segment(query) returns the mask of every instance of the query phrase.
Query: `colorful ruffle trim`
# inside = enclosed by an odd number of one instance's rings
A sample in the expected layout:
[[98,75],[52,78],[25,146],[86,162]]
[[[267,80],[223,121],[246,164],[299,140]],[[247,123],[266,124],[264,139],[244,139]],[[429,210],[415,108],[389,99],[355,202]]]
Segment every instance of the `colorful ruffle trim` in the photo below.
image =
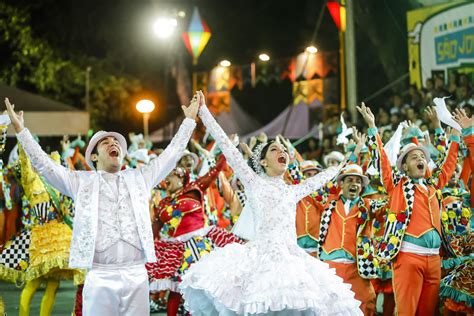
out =
[[472,258],[468,256],[462,256],[464,257],[452,258],[442,260],[441,268],[446,270],[454,268],[461,264],[465,261]]
[[455,312],[469,314],[469,315],[474,313],[474,309],[472,308],[470,308],[464,303],[455,302],[455,301],[449,298],[447,298],[444,304],[444,308],[446,308],[450,310]]
[[76,283],[84,280],[84,276],[79,276],[85,272],[77,269],[73,269],[69,268],[68,258],[60,257],[55,257],[44,261],[40,265],[32,266],[28,267],[24,274],[24,280],[27,282],[42,277],[57,279],[61,280],[66,279],[73,279],[76,285],[82,283]]
[[17,270],[5,267],[6,266],[0,265],[0,280],[11,283],[15,283],[20,285],[23,284],[24,276],[24,271]]
[[471,296],[465,293],[459,291],[447,286],[443,286],[443,284],[441,284],[440,293],[440,297],[443,297],[451,300],[457,303],[463,303],[473,310],[474,307],[474,298]]
[[178,288],[179,282],[170,280],[171,279],[163,279],[159,280],[154,280],[150,282],[149,288],[151,293],[157,293],[163,291],[169,290],[175,292],[179,292]]

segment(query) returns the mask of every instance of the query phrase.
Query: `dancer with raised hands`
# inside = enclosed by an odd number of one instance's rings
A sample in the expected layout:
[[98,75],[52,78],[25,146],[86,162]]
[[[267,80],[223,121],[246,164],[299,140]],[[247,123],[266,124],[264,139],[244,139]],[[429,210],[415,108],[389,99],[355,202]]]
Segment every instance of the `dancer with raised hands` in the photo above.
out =
[[64,194],[73,198],[75,202],[75,214],[69,261],[69,267],[89,269],[86,277],[83,294],[83,315],[149,315],[149,300],[148,277],[144,262],[156,262],[149,211],[150,191],[173,170],[187,144],[196,125],[195,120],[198,109],[196,99],[182,109],[186,117],[177,134],[162,154],[148,165],[138,169],[121,170],[127,147],[125,138],[118,133],[99,131],[91,139],[87,148],[85,158],[94,171],[72,171],[53,162],[35,141],[23,122],[23,112],[16,113],[12,104],[5,98],[6,107],[18,139],[36,171],[50,184]]
[[225,158],[221,155],[218,160],[216,166],[203,176],[191,182],[189,172],[182,167],[178,167],[165,178],[167,196],[161,201],[155,210],[154,221],[161,228],[154,236],[160,238],[155,241],[155,247],[157,262],[145,265],[149,273],[151,293],[170,290],[167,307],[167,316],[177,316],[182,297],[177,291],[181,276],[186,273],[187,269],[217,247],[221,247],[233,242],[241,242],[239,238],[219,227],[208,225],[204,208],[204,192],[216,179],[226,163]]
[[396,163],[398,171],[393,169],[384,148],[375,124],[375,118],[369,107],[362,103],[358,109],[368,126],[369,146],[372,150],[373,158],[380,172],[383,185],[391,197],[389,205],[384,235],[380,244],[377,257],[385,261],[393,261],[393,285],[398,315],[434,315],[438,300],[441,272],[441,265],[439,252],[442,245],[447,246],[445,235],[441,222],[441,190],[448,182],[455,170],[460,139],[460,132],[453,129],[453,133],[450,138],[450,144],[443,164],[438,166],[433,174],[429,171],[428,166],[430,155],[426,147],[419,145],[416,141],[406,144],[401,150]]
[[327,264],[312,257],[297,245],[296,240],[295,217],[296,205],[299,200],[318,189],[337,175],[342,166],[330,168],[298,185],[286,185],[283,178],[289,159],[288,154],[281,144],[271,141],[257,145],[252,158],[253,171],[237,149],[214,119],[204,103],[204,95],[199,91],[200,118],[221,149],[237,176],[243,183],[248,194],[248,202],[254,214],[255,238],[243,245],[235,243],[215,250],[190,267],[182,279],[180,288],[185,300],[185,306],[192,315],[252,315],[260,314],[283,315],[361,315],[360,304],[354,297],[349,285],[344,283]]

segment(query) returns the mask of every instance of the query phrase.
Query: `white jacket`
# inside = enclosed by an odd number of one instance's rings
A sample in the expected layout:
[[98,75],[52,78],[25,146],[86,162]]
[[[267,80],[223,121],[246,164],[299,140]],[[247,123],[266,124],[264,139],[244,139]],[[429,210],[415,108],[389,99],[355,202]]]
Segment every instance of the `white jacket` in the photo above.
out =
[[[73,198],[75,203],[75,214],[69,261],[69,266],[73,268],[91,268],[93,260],[98,221],[99,183],[99,174],[95,171],[73,171],[55,163],[41,148],[29,132],[26,128],[16,136],[31,160],[33,166],[39,174],[45,178],[47,182],[64,194]],[[130,195],[140,240],[147,262],[155,262],[156,258],[154,248],[149,209],[149,201],[152,189],[174,169],[191,136],[196,124],[194,120],[186,118],[183,122],[178,132],[168,146],[159,157],[152,160],[149,165],[144,166],[139,169],[128,169],[120,172],[123,176]]]

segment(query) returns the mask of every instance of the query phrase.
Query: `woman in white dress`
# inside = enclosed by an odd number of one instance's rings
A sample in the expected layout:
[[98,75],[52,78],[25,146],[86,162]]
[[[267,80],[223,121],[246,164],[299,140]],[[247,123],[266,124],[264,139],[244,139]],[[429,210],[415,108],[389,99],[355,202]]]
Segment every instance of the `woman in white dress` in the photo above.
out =
[[350,289],[350,285],[344,283],[327,264],[310,256],[296,244],[295,215],[297,202],[307,195],[317,190],[337,175],[341,167],[333,167],[298,185],[286,185],[283,180],[283,175],[287,167],[289,157],[283,146],[276,142],[259,145],[254,156],[253,166],[257,173],[251,169],[240,153],[217,123],[205,105],[202,92],[197,92],[201,106],[199,114],[208,131],[215,139],[237,176],[244,184],[250,207],[254,212],[255,230],[255,238],[244,245],[240,244],[232,244],[217,249],[193,265],[183,277],[180,289],[184,297],[186,309],[194,316],[230,315],[363,315],[359,308],[360,302],[354,299],[354,294]]

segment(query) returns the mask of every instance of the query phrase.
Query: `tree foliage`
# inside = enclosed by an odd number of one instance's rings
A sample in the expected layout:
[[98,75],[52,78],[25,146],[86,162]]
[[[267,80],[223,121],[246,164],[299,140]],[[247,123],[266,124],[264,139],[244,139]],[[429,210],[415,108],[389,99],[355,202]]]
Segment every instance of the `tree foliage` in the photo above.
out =
[[91,124],[94,129],[108,129],[112,128],[124,132],[129,131],[138,125],[138,119],[131,125],[130,117],[136,115],[133,106],[136,96],[144,90],[140,81],[133,77],[122,73],[107,61],[79,54],[73,55],[69,54],[68,58],[63,57],[59,51],[52,48],[47,41],[41,38],[35,37],[30,24],[30,15],[26,10],[0,2],[0,83],[28,90],[61,102],[73,105],[79,108],[84,108],[86,67],[92,67],[90,86]]

